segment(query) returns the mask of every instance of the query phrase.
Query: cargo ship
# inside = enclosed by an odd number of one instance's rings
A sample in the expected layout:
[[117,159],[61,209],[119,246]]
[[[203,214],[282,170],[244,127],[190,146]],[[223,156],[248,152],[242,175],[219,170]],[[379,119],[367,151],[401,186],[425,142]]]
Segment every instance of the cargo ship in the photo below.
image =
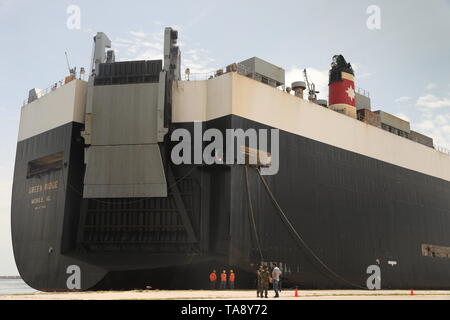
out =
[[[283,286],[304,288],[365,289],[375,282],[382,289],[449,289],[450,282],[450,156],[435,147],[431,138],[411,130],[409,122],[382,111],[372,111],[370,95],[354,86],[357,75],[342,55],[333,56],[329,75],[328,100],[320,100],[305,70],[305,79],[286,85],[284,69],[256,57],[219,69],[200,79],[186,69],[182,73],[177,31],[167,27],[164,31],[163,60],[116,61],[109,37],[101,31],[95,35],[92,62],[86,80],[72,68],[67,78],[46,90],[31,89],[21,111],[13,185],[11,215],[12,239],[15,259],[20,275],[27,284],[40,291],[96,290],[148,288],[169,289],[196,289],[209,287],[208,276],[212,270],[236,270],[236,288],[254,288],[257,265],[276,262],[283,272]],[[222,143],[223,148],[211,148]]]

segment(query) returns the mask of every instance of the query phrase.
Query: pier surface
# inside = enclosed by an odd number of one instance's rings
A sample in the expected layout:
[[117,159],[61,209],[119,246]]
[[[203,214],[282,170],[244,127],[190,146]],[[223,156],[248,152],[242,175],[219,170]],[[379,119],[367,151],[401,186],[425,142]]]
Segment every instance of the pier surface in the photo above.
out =
[[[132,291],[67,292],[63,293],[59,292],[51,293],[38,292],[30,294],[6,294],[0,295],[0,300],[257,300],[261,301],[268,300],[275,300],[273,297],[273,291],[269,291],[269,299],[256,298],[256,291],[250,290],[226,290],[222,291],[218,290],[136,290]],[[422,290],[414,291],[412,296],[410,290],[379,290],[375,291],[353,290],[299,290],[296,298],[294,290],[284,290],[278,299],[285,300],[450,300],[450,291],[434,291]]]

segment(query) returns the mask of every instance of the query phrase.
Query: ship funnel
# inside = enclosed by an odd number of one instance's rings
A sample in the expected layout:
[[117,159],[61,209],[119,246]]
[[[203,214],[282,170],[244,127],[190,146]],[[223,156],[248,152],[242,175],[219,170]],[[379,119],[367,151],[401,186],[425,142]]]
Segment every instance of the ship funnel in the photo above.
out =
[[356,118],[356,106],[354,76],[354,72],[350,63],[347,63],[345,59],[342,55],[335,55],[331,64],[331,68],[329,74],[329,108],[354,118]]
[[301,81],[295,81],[297,82],[293,82],[291,86],[293,91],[294,91],[296,97],[303,99],[303,92],[305,88],[306,90],[306,86],[305,82]]

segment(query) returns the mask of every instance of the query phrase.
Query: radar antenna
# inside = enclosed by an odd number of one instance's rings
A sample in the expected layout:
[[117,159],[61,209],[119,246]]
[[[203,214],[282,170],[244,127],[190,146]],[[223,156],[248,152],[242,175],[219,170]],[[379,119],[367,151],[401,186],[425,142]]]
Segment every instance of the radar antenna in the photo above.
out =
[[304,70],[305,83],[306,82],[308,89],[308,100],[312,102],[316,102],[317,100],[317,94],[320,92],[315,90],[315,85],[314,83],[310,83],[308,79],[306,67]]

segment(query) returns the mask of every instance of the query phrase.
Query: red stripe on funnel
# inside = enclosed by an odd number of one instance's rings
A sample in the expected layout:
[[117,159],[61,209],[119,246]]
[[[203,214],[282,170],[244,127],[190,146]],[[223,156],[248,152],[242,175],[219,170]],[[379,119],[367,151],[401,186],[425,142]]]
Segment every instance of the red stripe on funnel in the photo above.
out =
[[329,85],[329,105],[340,104],[345,104],[355,106],[355,89],[354,82],[350,80],[346,79],[342,79],[342,81],[333,82],[333,83]]

